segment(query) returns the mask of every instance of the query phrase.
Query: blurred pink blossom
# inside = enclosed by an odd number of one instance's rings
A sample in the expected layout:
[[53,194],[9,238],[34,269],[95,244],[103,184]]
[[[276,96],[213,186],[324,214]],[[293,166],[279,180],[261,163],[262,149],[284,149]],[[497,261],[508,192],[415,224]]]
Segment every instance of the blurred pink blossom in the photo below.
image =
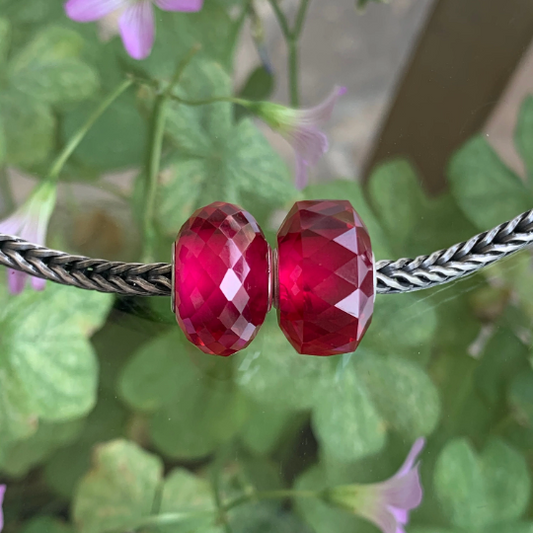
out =
[[409,521],[409,512],[419,506],[422,500],[423,492],[420,481],[419,465],[416,461],[425,444],[424,438],[420,438],[415,442],[402,466],[396,474],[387,480],[379,483],[363,485],[348,485],[335,487],[326,491],[326,499],[330,503],[347,510],[364,518],[378,526],[383,533],[405,533],[405,526]]
[[308,167],[316,165],[320,159],[328,150],[329,146],[327,137],[320,128],[330,119],[338,99],[348,91],[345,87],[336,86],[324,101],[314,107],[306,109],[294,109],[268,102],[253,103],[246,106],[269,125],[273,130],[281,134],[292,146],[296,155],[296,176],[295,181],[297,189],[303,189],[308,183]]
[[161,9],[165,11],[194,12],[200,11],[203,6],[203,0],[68,0],[65,4],[65,10],[68,17],[77,22],[93,22],[104,18],[116,11],[120,11],[120,17],[118,21],[119,29],[125,48],[129,55],[135,59],[143,59],[149,56],[154,42],[155,32],[155,23],[153,7],[153,2]]
[[4,485],[0,485],[0,532],[2,531],[4,524],[3,512],[2,507],[4,496],[6,490],[6,486]]
[[[51,215],[55,206],[56,194],[56,187],[54,183],[42,182],[33,192],[26,202],[19,207],[10,217],[0,221],[0,233],[16,236],[34,244],[45,245],[46,233]],[[24,288],[29,274],[11,269],[7,269],[9,291],[14,294],[19,294]],[[31,285],[36,290],[43,290],[45,286],[45,280],[31,276]]]

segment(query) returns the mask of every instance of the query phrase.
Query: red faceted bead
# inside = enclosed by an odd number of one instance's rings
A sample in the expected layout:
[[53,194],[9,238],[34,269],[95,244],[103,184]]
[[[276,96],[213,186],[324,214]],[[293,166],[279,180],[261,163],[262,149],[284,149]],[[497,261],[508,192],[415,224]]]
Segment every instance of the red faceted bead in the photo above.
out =
[[218,201],[196,211],[181,229],[174,247],[174,310],[179,323],[189,340],[206,353],[224,356],[228,356],[245,347],[253,340],[265,318],[270,306],[270,249],[261,230],[253,216],[235,205]]
[[296,203],[287,216],[278,233],[278,314],[280,327],[290,342],[299,353],[313,355],[333,355],[351,352],[355,350],[371,322],[374,304],[374,262],[369,235],[361,219],[348,201],[302,201]]

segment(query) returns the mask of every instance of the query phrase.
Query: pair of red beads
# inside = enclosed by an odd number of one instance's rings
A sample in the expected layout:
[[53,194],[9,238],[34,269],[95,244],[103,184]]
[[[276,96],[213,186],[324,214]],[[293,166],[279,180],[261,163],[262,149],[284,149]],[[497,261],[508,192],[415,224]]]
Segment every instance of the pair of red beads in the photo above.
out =
[[174,246],[173,287],[173,306],[178,322],[189,340],[207,354],[228,356],[248,346],[256,335],[272,305],[278,308],[279,326],[298,353],[324,356],[352,352],[357,347],[370,323],[373,311],[375,291],[375,268],[369,235],[362,221],[349,201],[298,201],[289,212],[277,234],[278,251],[272,251],[253,215],[232,204],[216,202],[196,211],[180,230]]

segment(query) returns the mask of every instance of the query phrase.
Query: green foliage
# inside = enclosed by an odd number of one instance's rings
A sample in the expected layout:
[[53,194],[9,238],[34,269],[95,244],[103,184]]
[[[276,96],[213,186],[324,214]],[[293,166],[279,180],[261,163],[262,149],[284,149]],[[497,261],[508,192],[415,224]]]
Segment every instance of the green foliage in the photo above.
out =
[[[290,183],[287,168],[254,124],[247,118],[235,124],[231,104],[224,102],[201,106],[188,106],[174,102],[170,106],[167,119],[167,132],[169,140],[175,147],[177,154],[169,157],[161,174],[157,200],[158,210],[158,221],[162,231],[173,237],[185,221],[196,208],[214,201],[225,201],[232,202],[252,211],[259,221],[265,221],[268,214],[276,207],[280,207],[294,196],[294,190]],[[220,65],[210,62],[195,62],[187,68],[176,94],[188,100],[200,100],[231,95],[231,83],[229,77]],[[255,201],[259,196],[262,202]]]
[[499,440],[490,440],[479,456],[467,440],[457,439],[448,443],[440,455],[436,465],[434,482],[437,495],[452,524],[470,531],[480,529],[492,524],[508,522],[519,519],[525,510],[529,499],[530,487],[530,477],[524,459],[514,450]]
[[189,354],[190,348],[184,345],[184,341],[179,332],[174,330],[149,343],[138,351],[124,370],[120,379],[120,393],[130,405],[139,410],[151,413],[150,433],[155,445],[167,456],[181,458],[198,458],[213,452],[216,448],[233,437],[244,421],[247,409],[245,399],[231,380],[213,379],[196,368]]
[[460,206],[468,218],[481,230],[486,230],[513,217],[530,208],[533,201],[533,196],[530,189],[513,171],[506,167],[483,137],[479,136],[469,141],[452,157],[449,168],[449,177],[453,192]]
[[162,477],[163,465],[159,458],[144,451],[133,443],[121,440],[117,440],[101,446],[95,452],[93,469],[82,480],[75,495],[73,513],[78,530],[82,533],[97,533],[134,528],[138,522],[150,515],[157,489]]
[[20,296],[9,300],[0,313],[0,325],[2,332],[0,340],[0,353],[4,354],[0,361],[0,378],[5,384],[2,388],[0,413],[2,440],[0,451],[4,451],[7,444],[28,436],[37,429],[38,419],[54,422],[68,421],[85,415],[94,405],[97,381],[97,366],[95,356],[87,337],[102,324],[105,319],[111,300],[109,296],[97,293],[81,293],[76,289],[50,284],[43,293],[25,292]]

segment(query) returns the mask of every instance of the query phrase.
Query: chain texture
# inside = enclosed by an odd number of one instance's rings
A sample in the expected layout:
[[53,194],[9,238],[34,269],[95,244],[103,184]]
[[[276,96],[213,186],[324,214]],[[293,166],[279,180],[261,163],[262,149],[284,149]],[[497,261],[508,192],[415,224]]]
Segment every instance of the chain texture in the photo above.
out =
[[[118,262],[67,254],[30,243],[16,237],[0,233],[0,264],[13,269],[58,283],[89,290],[133,296],[170,296],[172,283],[171,276],[171,265],[166,263],[154,263],[150,264]],[[376,263],[377,293],[388,294],[410,292],[438,286],[472,274],[485,267],[512,254],[533,243],[533,209],[494,228],[448,248],[412,259],[382,260]]]

